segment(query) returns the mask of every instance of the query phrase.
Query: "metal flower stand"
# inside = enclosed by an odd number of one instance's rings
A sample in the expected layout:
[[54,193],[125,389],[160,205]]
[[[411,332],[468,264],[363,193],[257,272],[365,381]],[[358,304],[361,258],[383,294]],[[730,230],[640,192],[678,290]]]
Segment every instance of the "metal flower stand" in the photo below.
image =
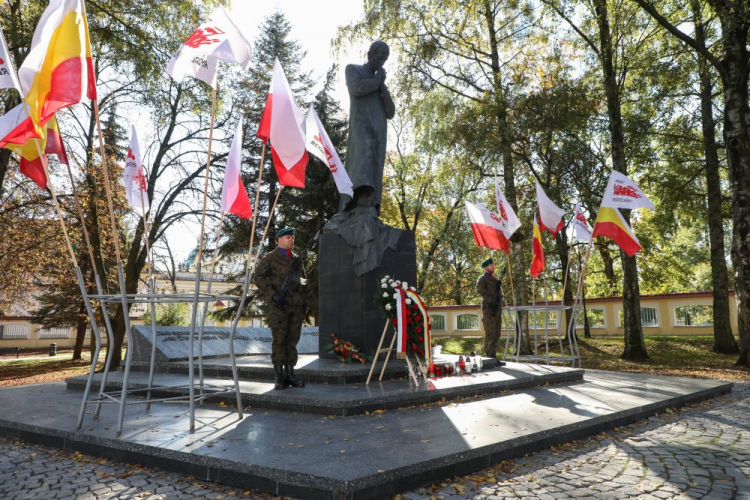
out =
[[[202,347],[203,335],[203,323],[209,302],[237,300],[236,295],[221,295],[209,293],[189,294],[156,294],[154,278],[149,279],[149,293],[124,294],[104,294],[98,276],[96,277],[97,295],[86,294],[79,268],[75,270],[87,309],[95,338],[95,348],[78,418],[77,429],[81,428],[87,405],[96,404],[94,418],[98,418],[103,403],[115,404],[119,406],[117,429],[118,437],[122,431],[126,406],[144,404],[148,410],[152,403],[189,403],[190,411],[190,432],[195,431],[195,405],[210,397],[233,394],[236,396],[238,418],[243,419],[242,403],[234,349],[234,339],[238,321],[233,322],[229,337],[229,350],[234,384],[232,389],[221,386],[204,383]],[[170,390],[188,389],[188,394],[168,397],[152,398],[155,387],[153,383],[156,357],[156,304],[183,303],[203,304],[203,319],[199,325],[194,313],[189,338],[188,351],[189,371],[187,384],[169,387]],[[112,362],[114,339],[112,327],[107,309],[107,304],[120,304],[126,311],[128,304],[148,304],[151,310],[151,328],[152,342],[148,381],[146,389],[129,389],[129,379],[134,345],[129,316],[124,313],[125,333],[128,344],[123,374],[121,390],[108,392],[106,386]],[[102,346],[101,332],[95,320],[90,299],[100,300],[105,326],[107,331],[108,349],[100,386],[97,396],[90,398],[97,363]],[[198,365],[199,369],[198,390],[196,395],[194,340],[198,342]],[[118,265],[118,277],[124,290],[123,267]],[[129,399],[129,396],[142,395],[145,391],[145,398]]]
[[[572,367],[581,366],[581,360],[575,330],[581,308],[579,298],[576,299],[572,305],[561,305],[549,304],[547,297],[545,295],[545,302],[537,305],[533,300],[531,305],[523,306],[506,306],[503,315],[510,326],[507,330],[504,359],[531,361],[543,361],[548,365],[552,362],[571,363]],[[529,329],[534,335],[533,354],[521,354],[521,328],[520,315],[523,311],[529,314]],[[564,331],[568,339],[569,354],[566,353],[563,344],[563,318],[569,309],[572,313]],[[550,336],[557,336],[559,355],[550,355]],[[555,313],[557,320],[555,327],[550,328],[549,321],[550,313]],[[545,349],[544,353],[538,352],[539,336],[544,338]],[[537,320],[540,313],[545,316],[541,326]],[[509,349],[512,342],[513,348]]]

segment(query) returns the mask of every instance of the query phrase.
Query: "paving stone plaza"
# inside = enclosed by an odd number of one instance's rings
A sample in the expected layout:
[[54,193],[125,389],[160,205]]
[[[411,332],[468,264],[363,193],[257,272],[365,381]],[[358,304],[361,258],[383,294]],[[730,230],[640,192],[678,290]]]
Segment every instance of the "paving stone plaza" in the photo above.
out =
[[[750,499],[750,384],[736,384],[730,394],[667,413],[581,441],[548,449],[465,476],[447,480],[441,483],[403,493],[401,497],[410,499],[507,498],[536,498],[543,499],[576,498],[600,499],[615,498],[667,499],[675,498]],[[117,498],[185,499],[192,498],[272,498],[268,495],[197,480],[189,476],[150,469],[2,438],[0,442],[0,497],[10,499],[74,498],[78,499]]]

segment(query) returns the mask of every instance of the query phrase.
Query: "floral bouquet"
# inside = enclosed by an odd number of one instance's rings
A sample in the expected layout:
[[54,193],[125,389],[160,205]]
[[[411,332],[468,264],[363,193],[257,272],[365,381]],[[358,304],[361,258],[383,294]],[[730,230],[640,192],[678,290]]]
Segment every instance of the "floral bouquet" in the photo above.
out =
[[374,301],[391,321],[396,329],[398,352],[403,352],[416,357],[423,361],[429,362],[430,356],[430,321],[424,301],[415,288],[407,283],[396,280],[386,275],[381,280],[379,289],[375,296]]
[[340,361],[350,363],[354,361],[365,363],[372,360],[372,357],[363,353],[351,342],[342,340],[333,333],[332,334],[332,342],[325,347],[326,351],[330,353],[336,353]]

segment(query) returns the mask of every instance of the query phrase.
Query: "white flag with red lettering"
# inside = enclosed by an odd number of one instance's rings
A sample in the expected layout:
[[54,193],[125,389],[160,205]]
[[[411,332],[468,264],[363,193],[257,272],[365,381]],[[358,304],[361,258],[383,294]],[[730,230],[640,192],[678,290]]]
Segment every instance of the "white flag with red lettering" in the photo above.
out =
[[503,230],[505,237],[509,240],[513,234],[521,225],[520,221],[506,198],[501,190],[499,182],[495,180],[496,202],[497,210],[503,225]]
[[536,187],[538,214],[538,222],[541,231],[546,230],[552,233],[553,237],[564,227],[564,223],[563,218],[565,211],[556,206],[548,197],[537,180]]
[[284,72],[278,59],[274,63],[274,70],[269,92],[256,136],[264,141],[270,140],[270,144],[273,162],[280,184],[290,187],[305,187],[305,170],[308,159],[305,134],[303,130],[304,116],[297,104]]
[[11,62],[10,56],[1,27],[0,29],[0,89],[14,88],[22,93],[19,81]]
[[126,198],[130,206],[135,210],[145,215],[149,210],[149,202],[146,181],[142,166],[138,140],[135,127],[131,124],[131,142],[127,154],[123,177],[125,186]]
[[252,208],[244,185],[241,178],[242,146],[242,120],[240,117],[227,161],[221,197],[221,204],[220,208],[222,212],[231,213],[243,218],[252,218]]
[[608,207],[624,209],[631,209],[644,207],[654,211],[655,207],[653,204],[633,180],[621,173],[613,170],[610,177],[608,184],[605,190],[601,205]]
[[221,61],[240,64],[246,71],[250,66],[252,54],[252,46],[237,26],[231,19],[229,12],[223,7],[219,7],[212,14],[208,21],[200,25],[185,42],[170,60],[167,67],[168,74],[177,81],[181,81],[185,76],[191,76],[203,81],[216,89],[217,61]]
[[591,240],[591,230],[583,213],[580,203],[577,204],[575,208],[574,217],[572,223],[574,237],[577,241],[588,242]]
[[503,224],[499,217],[490,211],[482,203],[472,204],[466,200],[465,204],[473,233],[477,246],[501,250],[509,253],[509,244],[503,230]]
[[319,159],[326,164],[331,172],[338,191],[342,194],[346,194],[353,198],[352,183],[333,145],[320,120],[312,105],[310,105],[306,118],[305,124],[307,151]]

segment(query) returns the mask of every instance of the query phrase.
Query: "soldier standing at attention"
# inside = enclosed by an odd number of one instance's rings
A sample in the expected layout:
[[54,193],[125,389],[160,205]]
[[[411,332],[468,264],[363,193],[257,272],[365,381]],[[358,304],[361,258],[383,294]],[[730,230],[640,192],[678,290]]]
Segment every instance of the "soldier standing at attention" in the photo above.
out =
[[[483,350],[485,355],[491,358],[496,359],[497,344],[501,334],[501,311],[500,302],[502,298],[502,293],[500,287],[500,281],[494,277],[495,266],[492,259],[490,258],[481,263],[484,272],[479,278],[476,285],[477,293],[482,297],[482,321],[485,332],[483,343]],[[496,360],[497,366],[503,366],[505,363],[500,360]]]
[[306,303],[305,271],[302,265],[292,279],[292,284],[282,307],[274,299],[274,295],[279,293],[297,255],[292,252],[295,239],[295,228],[283,228],[276,233],[277,248],[263,256],[259,262],[255,272],[255,282],[267,306],[267,322],[272,331],[272,361],[275,372],[275,389],[280,390],[289,387],[304,387],[304,382],[295,378],[294,369],[298,359],[296,346],[300,338]]

